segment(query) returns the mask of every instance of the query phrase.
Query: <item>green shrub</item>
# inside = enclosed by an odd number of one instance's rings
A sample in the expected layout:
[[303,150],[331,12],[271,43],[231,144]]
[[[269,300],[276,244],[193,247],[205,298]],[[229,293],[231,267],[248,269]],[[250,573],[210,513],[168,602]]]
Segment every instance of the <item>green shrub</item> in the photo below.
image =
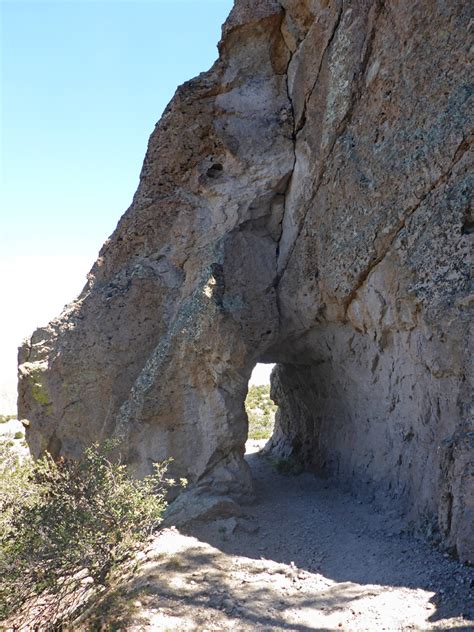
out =
[[14,415],[8,415],[0,414],[0,424],[6,423],[11,420],[16,418],[16,416]]
[[24,438],[24,433],[21,431],[17,431],[14,435],[14,437],[12,437],[16,440],[19,440]]
[[303,464],[291,457],[289,458],[280,458],[272,459],[272,464],[275,468],[279,474],[288,475],[296,475],[301,474],[304,470]]
[[249,430],[248,435],[249,439],[268,439],[272,435],[277,407],[270,397],[270,385],[253,385],[249,387],[245,405],[249,423]]
[[[22,507],[26,507],[37,502],[37,494],[38,488],[30,483],[33,471],[31,460],[21,460],[18,452],[13,449],[14,443],[11,441],[4,441],[0,443],[0,564],[3,557],[3,542],[7,538],[12,526],[12,520],[15,513]],[[0,585],[2,581],[2,576],[0,570]]]
[[165,506],[165,495],[168,483],[164,477],[167,463],[156,466],[155,473],[141,480],[133,479],[123,464],[113,462],[108,458],[112,445],[101,447],[94,445],[85,451],[83,461],[63,460],[55,461],[48,455],[34,463],[29,460],[21,462],[4,446],[0,455],[0,619],[5,618],[22,606],[28,599],[45,591],[49,596],[53,595],[59,607],[63,596],[71,594],[87,578],[91,585],[105,586],[113,568],[127,559],[140,543],[159,525]]

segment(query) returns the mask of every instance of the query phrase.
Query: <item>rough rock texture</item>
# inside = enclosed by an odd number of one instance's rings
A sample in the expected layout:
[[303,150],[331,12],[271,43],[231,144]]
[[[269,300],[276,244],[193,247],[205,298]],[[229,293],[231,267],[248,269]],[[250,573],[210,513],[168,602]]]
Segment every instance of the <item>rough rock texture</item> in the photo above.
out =
[[276,453],[302,459],[317,471],[384,499],[392,499],[417,523],[437,521],[445,543],[464,560],[474,562],[473,427],[470,415],[469,272],[473,219],[469,209],[470,103],[468,33],[470,3],[465,0],[357,0],[238,0],[223,29],[219,59],[212,69],[180,87],[152,134],[134,201],[104,246],[80,297],[46,328],[37,330],[20,351],[19,415],[30,420],[27,437],[33,451],[78,456],[85,445],[111,436],[123,439],[121,449],[139,476],[149,471],[154,462],[173,455],[175,470],[193,481],[192,498],[205,490],[239,499],[251,493],[251,481],[243,456],[247,427],[243,403],[251,370],[257,361],[278,362],[272,385],[280,409],[272,449]]

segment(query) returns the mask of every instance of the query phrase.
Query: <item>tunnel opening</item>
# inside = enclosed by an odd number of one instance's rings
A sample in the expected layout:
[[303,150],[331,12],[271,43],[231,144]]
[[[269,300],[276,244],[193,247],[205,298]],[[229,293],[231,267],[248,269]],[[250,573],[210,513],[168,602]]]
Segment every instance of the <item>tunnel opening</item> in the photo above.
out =
[[[405,461],[411,460],[413,429],[405,430],[400,418],[397,424],[388,422],[387,407],[387,396],[374,378],[371,382],[366,378],[366,369],[372,374],[383,370],[384,365],[390,361],[390,353],[382,355],[376,353],[377,362],[367,360],[368,369],[355,359],[351,364],[336,363],[329,356],[288,362],[287,358],[275,364],[256,364],[250,380],[245,406],[248,421],[247,454],[259,451],[269,458],[277,471],[284,474],[296,474],[307,472],[353,494],[360,499],[375,500],[378,506],[404,512],[409,510],[411,498],[401,474],[404,467],[410,472],[413,466]],[[256,387],[261,366],[266,368],[267,374],[261,388]],[[399,447],[395,441],[402,428],[404,433]],[[399,484],[394,483],[395,475],[400,478]],[[271,406],[271,420],[268,411]]]
[[245,409],[247,424],[247,433],[245,447],[246,460],[257,454],[268,457],[275,470],[281,474],[295,475],[306,471],[328,478],[325,469],[327,464],[318,451],[319,439],[316,432],[317,422],[317,404],[315,400],[316,392],[311,365],[279,363],[264,363],[260,362],[255,365],[248,382],[245,400]]
[[[294,345],[273,349],[265,357],[277,362],[272,369],[270,396],[276,407],[273,431],[262,449],[277,470],[285,474],[312,473],[315,487],[322,484],[348,492],[358,500],[372,502],[379,510],[389,512],[411,528],[438,539],[450,531],[452,519],[450,512],[450,477],[443,474],[451,471],[453,459],[449,448],[456,439],[440,441],[433,438],[435,431],[441,436],[445,431],[440,422],[443,403],[430,390],[425,367],[417,363],[408,363],[411,336],[404,331],[382,331],[372,337],[347,325],[330,325],[318,329],[318,337],[308,337]],[[436,451],[428,449],[433,443],[440,446]]]
[[266,363],[258,362],[254,367],[248,382],[245,400],[245,409],[247,424],[247,433],[245,447],[246,460],[258,454],[268,457],[275,470],[281,474],[295,475],[306,471],[328,479],[327,465],[331,466],[318,449],[320,442],[319,434],[321,424],[318,415],[318,390],[315,381],[315,367],[309,364],[285,363]]
[[[377,352],[374,357],[367,358],[367,366],[360,364],[360,358],[351,358],[351,362],[335,362],[328,348],[328,353],[317,358],[304,357],[277,359],[277,364],[257,363],[249,380],[245,403],[245,411],[248,422],[246,454],[264,453],[279,473],[288,474],[310,473],[363,499],[374,500],[378,506],[408,513],[412,501],[406,483],[412,469],[413,429],[405,430],[405,425],[400,418],[396,424],[388,422],[388,404],[392,401],[377,382],[378,375],[391,360],[391,354]],[[398,446],[396,440],[402,428],[404,434]],[[403,481],[404,467],[409,472]],[[367,380],[366,371],[372,376],[372,381]]]
[[271,388],[270,381],[271,373],[275,365],[269,364],[257,363],[252,372],[248,385],[248,389],[245,401],[245,410],[247,415],[248,425],[246,452],[257,448],[261,448],[271,439],[274,429],[277,407],[271,396]]

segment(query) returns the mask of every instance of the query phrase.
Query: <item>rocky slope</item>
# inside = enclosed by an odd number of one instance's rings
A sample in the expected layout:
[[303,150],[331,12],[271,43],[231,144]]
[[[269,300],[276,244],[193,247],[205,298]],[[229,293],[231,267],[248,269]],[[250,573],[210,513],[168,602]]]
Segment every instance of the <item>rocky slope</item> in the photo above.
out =
[[298,459],[322,475],[332,476],[381,502],[392,501],[413,520],[439,529],[446,546],[466,561],[474,561],[473,425],[469,413],[471,366],[469,351],[469,260],[473,226],[469,203],[470,128],[471,114],[467,35],[471,3],[464,1],[238,0],[223,28],[218,60],[210,70],[180,87],[151,136],[136,195],[99,257],[79,298],[48,326],[36,331],[20,351],[19,415],[31,422],[26,435],[33,451],[78,456],[85,445],[111,436],[122,439],[121,450],[140,476],[151,469],[153,463],[171,455],[175,471],[191,480],[188,505],[200,494],[222,494],[238,500],[252,494],[251,478],[243,456],[247,429],[244,402],[249,376],[256,361],[277,362],[272,388],[280,408],[272,448],[275,453]]

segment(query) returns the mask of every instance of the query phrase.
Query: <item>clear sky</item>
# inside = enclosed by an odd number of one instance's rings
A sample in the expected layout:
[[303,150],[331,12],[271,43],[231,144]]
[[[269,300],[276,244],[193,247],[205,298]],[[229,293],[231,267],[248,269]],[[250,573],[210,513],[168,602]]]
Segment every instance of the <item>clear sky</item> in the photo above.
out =
[[15,381],[16,347],[36,326],[44,324],[79,292],[100,247],[130,203],[135,191],[150,132],[179,84],[208,69],[216,58],[221,26],[234,3],[229,0],[0,0],[1,21],[0,270],[3,285],[0,314],[0,409],[2,390],[10,392]]

